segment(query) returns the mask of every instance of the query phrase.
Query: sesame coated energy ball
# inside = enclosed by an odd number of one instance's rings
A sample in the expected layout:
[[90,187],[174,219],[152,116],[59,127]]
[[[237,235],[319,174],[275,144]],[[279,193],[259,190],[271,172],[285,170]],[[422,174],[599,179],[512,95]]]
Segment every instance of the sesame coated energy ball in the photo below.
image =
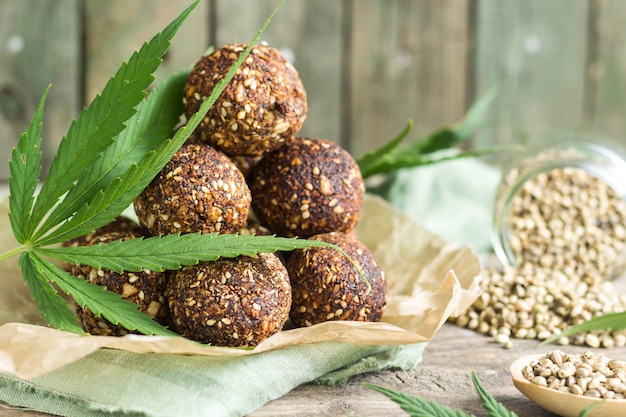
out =
[[[125,272],[121,274],[102,268],[98,269],[88,265],[77,264],[72,267],[72,275],[84,279],[93,284],[105,286],[109,290],[119,294],[125,299],[139,305],[139,310],[151,316],[161,324],[167,324],[169,317],[169,311],[165,297],[166,285],[166,276],[164,272],[156,272],[145,269],[140,272]],[[113,324],[104,318],[95,315],[87,308],[76,307],[76,313],[84,330],[90,334],[120,336],[127,334],[131,332],[122,326]],[[130,232],[111,232],[99,235],[90,241],[87,246],[111,242],[117,240],[124,240],[136,238],[141,235]]]
[[189,339],[220,346],[254,346],[282,329],[288,318],[291,302],[291,290],[287,271],[276,255],[269,253],[260,253],[254,256],[241,256],[233,259],[221,258],[215,261],[205,262],[174,271],[170,274],[167,294],[174,330]]
[[309,326],[326,321],[335,320],[368,321],[379,321],[382,316],[386,300],[386,282],[384,273],[375,260],[370,250],[361,242],[352,236],[341,233],[328,233],[310,237],[313,239],[335,244],[344,250],[361,268],[370,285],[363,279],[346,256],[334,248],[311,247],[307,249],[294,251],[287,261],[287,268],[291,280],[293,301],[290,316],[292,323],[298,327]]
[[[302,126],[307,114],[307,100],[305,91],[296,69],[274,48],[262,45],[254,47],[231,81],[204,118],[196,130],[199,139],[214,146],[230,156],[238,155],[257,156],[277,148],[296,134]],[[203,101],[210,96],[217,82],[221,80],[246,46],[239,44],[227,45],[200,59],[189,74],[184,90],[183,101],[187,118],[196,112]]]
[[364,184],[358,165],[347,151],[331,141],[311,138],[295,138],[277,150],[266,155],[258,163],[249,180],[252,197],[252,208],[261,223],[277,235],[306,237],[334,231],[350,232],[356,225],[360,215],[364,191]]
[[184,145],[171,159],[162,170],[134,202],[134,207],[141,224],[153,235],[163,234],[200,232],[205,233],[215,232],[226,233],[234,233],[246,224],[250,205],[251,195],[243,175],[226,155],[207,145],[190,143]]

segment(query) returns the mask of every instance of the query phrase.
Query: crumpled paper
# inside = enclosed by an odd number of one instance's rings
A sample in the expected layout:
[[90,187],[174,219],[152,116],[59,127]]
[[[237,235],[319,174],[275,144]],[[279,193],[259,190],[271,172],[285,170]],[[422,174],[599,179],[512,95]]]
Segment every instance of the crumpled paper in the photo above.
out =
[[[265,340],[253,349],[245,349],[205,346],[181,337],[169,337],[134,335],[115,337],[80,335],[52,329],[44,326],[17,267],[17,257],[0,262],[0,368],[0,372],[7,372],[26,379],[40,376],[76,361],[101,348],[119,349],[139,353],[145,352],[230,357],[250,355],[284,348],[295,345],[322,342],[347,342],[365,345],[404,345],[429,341],[448,318],[466,310],[480,294],[478,283],[481,268],[480,261],[469,247],[460,247],[439,237],[377,197],[366,196],[363,206],[362,216],[356,231],[359,239],[369,247],[385,272],[388,283],[388,303],[381,322],[371,323],[332,321],[310,327],[282,331]],[[0,206],[0,253],[18,246],[12,236],[8,219],[8,204],[6,200]]]

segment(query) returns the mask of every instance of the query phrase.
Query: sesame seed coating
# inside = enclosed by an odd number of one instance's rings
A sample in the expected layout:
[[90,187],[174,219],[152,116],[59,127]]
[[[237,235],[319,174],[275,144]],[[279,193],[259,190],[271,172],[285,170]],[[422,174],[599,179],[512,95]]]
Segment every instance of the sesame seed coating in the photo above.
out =
[[207,145],[195,144],[185,144],[172,158],[163,169],[138,197],[134,202],[135,211],[142,225],[154,235],[160,234],[202,232],[234,233],[246,224],[251,198],[249,189],[242,174],[227,156]]
[[282,236],[290,236],[308,237],[318,234],[336,231],[348,233],[355,228],[360,214],[364,191],[363,181],[358,165],[346,150],[329,140],[309,138],[295,138],[277,150],[266,155],[258,163],[249,180],[252,197],[252,208],[261,223],[275,233]]
[[[139,272],[125,272],[121,274],[102,268],[98,269],[88,265],[77,264],[72,267],[72,275],[84,279],[93,284],[105,286],[109,290],[121,295],[125,299],[138,305],[141,311],[153,317],[162,324],[166,324],[169,320],[169,309],[165,298],[166,282],[166,274],[162,272],[156,272],[145,269]],[[120,336],[130,333],[134,333],[120,325],[115,325],[102,317],[96,315],[87,308],[76,306],[76,313],[84,330],[90,334]],[[120,240],[132,239],[141,236],[131,232],[111,232],[99,235],[89,242],[88,246]]]
[[222,258],[215,261],[202,263],[171,272],[167,294],[174,330],[190,339],[219,346],[253,346],[282,329],[287,320],[291,303],[291,289],[286,269],[277,257],[270,253],[260,253],[254,256],[242,256],[231,259]]
[[332,248],[311,248],[294,251],[287,262],[287,268],[291,280],[293,301],[290,316],[291,320],[296,327],[303,327],[330,320],[379,321],[382,316],[386,300],[386,282],[384,274],[370,250],[361,242],[349,235],[334,232],[314,236],[309,238],[335,244],[343,249],[360,267],[371,286],[367,284],[347,258],[340,252]]
[[[209,111],[196,130],[199,139],[214,146],[229,155],[259,156],[268,151],[275,149],[298,132],[306,118],[307,110],[307,100],[305,91],[296,69],[282,56],[278,50],[268,46],[258,45],[253,48],[250,54],[237,71],[234,77]],[[217,82],[221,80],[246,46],[241,44],[227,45],[200,59],[190,73],[184,89],[183,102],[187,118],[196,112],[203,101],[210,96]]]

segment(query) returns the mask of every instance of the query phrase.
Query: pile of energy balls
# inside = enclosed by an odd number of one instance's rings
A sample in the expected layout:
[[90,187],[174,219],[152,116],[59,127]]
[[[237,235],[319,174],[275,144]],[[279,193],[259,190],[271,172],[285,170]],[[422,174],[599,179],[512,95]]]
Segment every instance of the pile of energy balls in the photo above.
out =
[[[139,224],[121,216],[110,224],[72,242],[77,245],[92,245],[115,240],[178,233],[217,233],[269,235],[314,239],[338,245],[359,265],[366,279],[362,276],[346,256],[332,248],[320,247],[286,253],[262,253],[201,263],[172,271],[156,272],[145,269],[141,272],[120,274],[79,264],[71,266],[72,274],[117,292],[156,320],[189,339],[221,346],[253,346],[287,327],[304,327],[331,320],[379,321],[386,303],[386,284],[383,272],[368,249],[352,232],[360,216],[364,187],[359,167],[348,152],[329,140],[296,136],[307,116],[307,96],[296,69],[275,48],[261,45],[254,47],[229,84],[189,139],[133,203]],[[247,45],[227,45],[200,59],[190,73],[182,96],[186,117],[193,115]],[[88,309],[77,307],[77,314],[86,332],[101,335],[125,335],[128,330],[92,313]]]

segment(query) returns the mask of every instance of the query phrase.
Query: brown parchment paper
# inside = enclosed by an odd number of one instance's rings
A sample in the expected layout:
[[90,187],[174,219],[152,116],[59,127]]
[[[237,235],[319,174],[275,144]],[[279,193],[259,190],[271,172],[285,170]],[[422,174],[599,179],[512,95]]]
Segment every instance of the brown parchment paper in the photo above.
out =
[[[122,349],[139,353],[162,353],[192,355],[233,356],[249,355],[299,344],[336,341],[373,345],[392,345],[428,342],[447,319],[466,310],[480,294],[478,283],[481,267],[479,260],[469,247],[460,247],[444,240],[393,208],[381,198],[367,195],[364,202],[362,216],[356,231],[360,239],[370,248],[385,271],[388,282],[388,304],[380,323],[367,323],[332,321],[304,328],[283,331],[269,338],[253,349],[243,349],[205,346],[182,338],[133,335],[114,337],[79,335],[45,327],[18,269],[17,256],[0,262],[0,372],[8,372],[23,378],[39,376],[77,360],[100,348]],[[8,204],[6,200],[0,204],[0,253],[18,246],[10,230],[8,215]]]

